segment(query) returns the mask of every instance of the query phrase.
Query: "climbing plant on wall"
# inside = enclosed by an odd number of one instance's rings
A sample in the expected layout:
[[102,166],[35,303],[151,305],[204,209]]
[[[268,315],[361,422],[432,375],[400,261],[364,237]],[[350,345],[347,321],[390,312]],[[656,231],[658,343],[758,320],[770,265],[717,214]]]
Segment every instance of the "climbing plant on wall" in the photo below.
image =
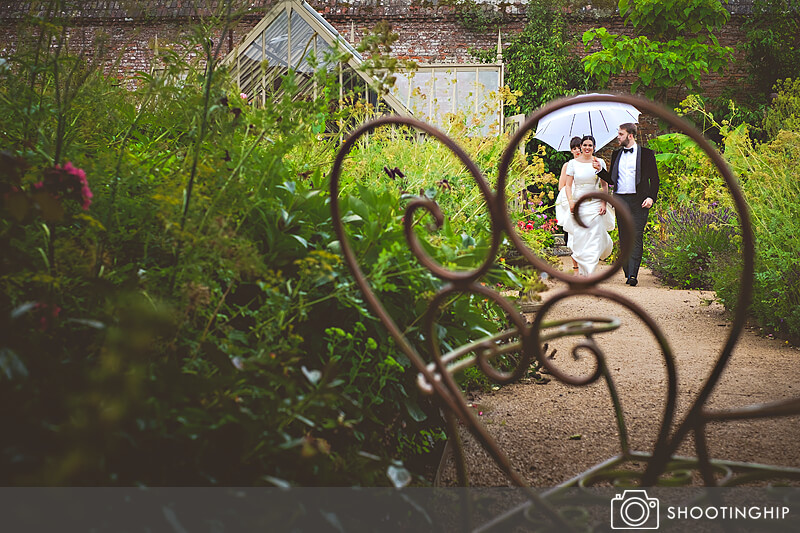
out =
[[755,87],[762,98],[773,90],[776,80],[800,77],[800,0],[755,0],[752,14],[748,17],[746,27],[748,29],[743,47],[747,55],[750,83]]
[[485,32],[491,30],[496,31],[503,22],[504,12],[493,4],[479,3],[474,0],[446,0],[443,4],[449,3],[455,7],[456,18],[463,27],[470,30],[478,32]]
[[670,90],[698,90],[702,75],[724,69],[733,56],[733,49],[719,44],[715,32],[728,22],[730,15],[719,0],[620,0],[618,6],[625,23],[633,25],[639,35],[635,37],[613,34],[603,27],[586,31],[583,36],[583,44],[589,49],[598,43],[602,49],[586,56],[583,60],[585,71],[602,85],[606,85],[611,77],[626,73],[633,73],[638,76],[631,86],[631,93],[643,89],[648,97],[665,101]]
[[[522,92],[515,103],[506,106],[506,114],[511,115],[520,113],[529,114],[549,101],[571,93],[587,90],[587,77],[581,68],[577,50],[580,45],[576,38],[570,31],[561,9],[562,2],[555,0],[531,0],[527,13],[528,22],[522,32],[515,36],[503,49],[503,59],[505,63],[505,81],[511,90]],[[473,51],[473,55],[483,60],[494,61],[495,50]]]

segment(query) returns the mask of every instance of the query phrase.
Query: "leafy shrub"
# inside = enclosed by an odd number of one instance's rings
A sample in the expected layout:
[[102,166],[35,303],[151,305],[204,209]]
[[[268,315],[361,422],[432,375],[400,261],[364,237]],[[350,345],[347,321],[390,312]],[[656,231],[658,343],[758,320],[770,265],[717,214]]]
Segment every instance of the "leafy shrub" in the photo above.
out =
[[800,162],[800,132],[781,131],[771,142],[753,146],[739,136],[730,136],[726,143],[726,155],[734,170],[740,177],[746,198],[750,207],[756,243],[756,266],[753,311],[756,318],[763,324],[776,330],[796,336],[800,334],[800,322],[797,315],[798,284],[794,275],[800,267],[796,252],[800,246],[800,240],[797,222],[800,218],[800,208],[796,201],[800,191],[795,170]]
[[714,263],[735,254],[738,234],[736,215],[728,208],[719,209],[713,203],[705,210],[689,207],[683,207],[659,212],[657,229],[648,233],[648,242],[649,254],[648,265],[658,278],[672,286],[699,289],[712,289],[714,285],[713,273]]
[[775,89],[778,94],[768,109],[764,121],[764,128],[771,138],[776,137],[781,130],[794,131],[800,131],[800,78],[793,80],[788,79],[776,81]]
[[725,204],[730,201],[723,188],[723,180],[711,162],[697,145],[688,137],[678,132],[659,136],[651,140],[647,145],[656,152],[656,158],[659,169],[660,184],[659,199],[656,209],[674,204],[681,205],[705,205],[715,202]]
[[757,89],[762,98],[768,94],[778,80],[789,77],[793,78],[797,76],[800,59],[800,20],[798,16],[799,3],[795,0],[754,0],[752,13],[748,17],[745,26],[747,30],[745,41],[740,45],[745,51],[748,61],[749,83]]
[[[681,135],[671,134],[652,140],[650,146],[663,152],[657,156],[662,180],[662,192],[647,237],[649,264],[662,279],[678,287],[695,286],[714,289],[719,300],[729,309],[735,308],[740,290],[741,252],[729,213],[732,206],[725,184],[707,159],[689,139]],[[800,208],[795,200],[800,193],[794,171],[800,162],[800,133],[783,130],[768,143],[755,143],[749,132],[748,124],[719,121],[706,109],[702,99],[691,97],[682,102],[682,110],[704,121],[722,135],[725,158],[738,178],[748,204],[756,247],[754,290],[751,308],[752,316],[763,325],[785,334],[797,336],[800,332],[796,305],[800,298],[795,273],[799,269],[796,251],[799,247],[797,222],[800,218]],[[730,221],[731,225],[719,225],[716,216]],[[716,205],[711,210],[699,209],[698,205]]]
[[720,46],[714,32],[729,21],[730,15],[717,0],[696,0],[688,5],[682,0],[642,0],[638,1],[620,0],[619,11],[625,20],[636,28],[639,34],[634,37],[612,34],[605,28],[587,30],[582,37],[587,50],[597,41],[602,49],[586,56],[583,60],[585,70],[604,87],[611,77],[626,72],[636,72],[638,78],[631,84],[631,92],[635,94],[641,87],[647,97],[665,101],[670,91],[695,90],[704,74],[717,71],[724,68],[733,56],[733,48]]
[[[72,91],[68,106],[56,101],[54,68],[80,63],[80,58],[52,57],[50,49],[20,49],[0,76],[0,196],[0,401],[15,408],[2,411],[0,424],[12,429],[0,453],[0,463],[9,483],[43,485],[389,485],[400,463],[415,472],[414,483],[424,483],[427,455],[442,443],[438,408],[417,391],[416,373],[368,308],[341,259],[331,220],[327,176],[340,137],[324,135],[327,124],[351,122],[331,107],[327,95],[339,93],[325,62],[337,57],[321,58],[316,78],[319,98],[298,98],[294,73],[283,78],[282,93],[256,109],[215,62],[201,64],[186,50],[209,52],[208,28],[190,33],[186,46],[161,46],[159,60],[167,63],[164,76],[137,73],[138,88],[129,91],[94,68]],[[341,200],[349,237],[368,280],[411,342],[424,353],[426,340],[419,317],[443,282],[422,268],[407,248],[402,224],[409,193],[433,196],[453,216],[442,228],[429,232],[421,222],[418,230],[439,261],[453,268],[465,268],[486,256],[489,219],[462,168],[446,169],[433,142],[411,142],[398,133],[374,136],[351,160],[354,173]],[[493,333],[502,325],[487,313],[480,298],[466,294],[442,308],[436,329],[444,350]],[[462,141],[492,180],[503,141],[463,137]],[[426,169],[403,183],[384,178],[382,157],[396,157],[403,169],[418,166],[420,154],[429,159]],[[487,276],[486,283],[520,284],[512,270],[499,264]],[[526,165],[518,161],[513,172],[526,174]],[[43,31],[67,31],[57,24]]]

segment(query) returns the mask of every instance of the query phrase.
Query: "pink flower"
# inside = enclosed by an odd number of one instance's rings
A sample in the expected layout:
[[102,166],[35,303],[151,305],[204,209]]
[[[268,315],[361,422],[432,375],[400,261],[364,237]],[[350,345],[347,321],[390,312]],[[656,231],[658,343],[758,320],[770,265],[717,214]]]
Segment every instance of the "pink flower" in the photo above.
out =
[[241,91],[240,96],[243,100],[248,100],[248,95],[246,93],[242,92]]
[[40,331],[46,331],[49,327],[54,319],[56,319],[60,313],[61,309],[58,305],[38,302],[34,306],[34,311],[40,314],[39,323],[39,327]]
[[83,210],[88,210],[91,203],[91,198],[93,198],[93,194],[89,188],[87,184],[82,189],[82,193],[83,199],[82,206]]
[[56,165],[53,171],[46,171],[44,181],[34,185],[35,190],[43,187],[58,198],[62,195],[72,198],[81,203],[83,209],[87,211],[92,202],[93,194],[89,186],[85,171],[76,167],[70,162],[66,162],[64,166]]
[[64,166],[64,170],[68,173],[76,176],[82,183],[86,183],[86,175],[83,170],[73,166],[71,162],[67,162]]

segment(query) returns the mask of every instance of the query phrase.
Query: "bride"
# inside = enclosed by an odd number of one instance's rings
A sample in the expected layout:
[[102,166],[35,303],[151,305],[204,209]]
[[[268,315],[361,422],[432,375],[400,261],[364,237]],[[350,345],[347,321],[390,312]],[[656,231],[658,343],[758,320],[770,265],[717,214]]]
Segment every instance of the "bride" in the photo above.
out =
[[[563,229],[570,234],[569,247],[573,251],[572,258],[578,263],[578,274],[584,276],[592,275],[600,260],[607,258],[611,254],[613,243],[608,233],[614,226],[614,214],[607,212],[606,201],[594,198],[582,203],[580,207],[580,219],[587,227],[581,227],[570,214],[566,214],[566,205],[562,205],[561,209],[564,213],[558,220],[564,220]],[[608,194],[608,184],[597,177],[597,172],[606,167],[604,161],[594,156],[595,140],[590,134],[581,138],[581,154],[569,162],[566,171],[565,194],[570,213],[574,212],[575,205],[580,197],[588,193],[600,190]]]

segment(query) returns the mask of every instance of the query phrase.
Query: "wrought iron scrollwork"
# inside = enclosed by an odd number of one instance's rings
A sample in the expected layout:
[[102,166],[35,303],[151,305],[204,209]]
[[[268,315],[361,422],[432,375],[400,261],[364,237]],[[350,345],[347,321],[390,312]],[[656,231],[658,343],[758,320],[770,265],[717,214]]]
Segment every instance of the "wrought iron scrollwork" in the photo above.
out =
[[[508,383],[522,377],[533,360],[557,379],[579,387],[605,378],[616,410],[621,444],[620,455],[568,482],[565,486],[585,486],[617,476],[633,477],[639,485],[654,486],[666,475],[671,479],[688,480],[687,470],[699,470],[706,485],[729,484],[735,483],[734,470],[746,470],[748,465],[712,461],[708,456],[704,428],[709,422],[800,413],[800,399],[737,410],[713,411],[705,406],[729,360],[745,324],[748,305],[751,299],[754,267],[754,238],[747,205],[734,175],[720,154],[693,126],[659,104],[631,95],[594,95],[582,97],[583,102],[609,101],[630,104],[687,135],[705,152],[727,184],[741,225],[742,265],[740,287],[730,331],[713,368],[684,418],[675,424],[677,382],[674,356],[667,339],[655,321],[635,302],[598,285],[618,273],[631,253],[632,243],[627,239],[612,267],[583,278],[560,270],[528,249],[514,229],[507,211],[505,193],[509,169],[517,147],[543,116],[572,104],[569,98],[555,101],[535,112],[514,135],[500,160],[496,189],[492,189],[478,167],[456,143],[436,128],[410,117],[382,117],[360,126],[346,139],[337,154],[330,176],[331,208],[342,253],[364,297],[418,372],[420,389],[438,398],[448,419],[450,437],[458,441],[454,416],[468,429],[515,485],[526,487],[525,479],[513,468],[507,456],[466,404],[452,373],[468,364],[475,364],[496,383]],[[408,341],[368,284],[345,233],[339,199],[343,162],[359,138],[378,127],[393,125],[415,128],[446,146],[463,163],[483,196],[490,215],[492,234],[488,255],[478,267],[469,271],[449,271],[426,253],[413,228],[414,213],[425,209],[440,227],[445,217],[436,202],[420,196],[405,207],[404,229],[409,248],[421,264],[445,283],[430,303],[424,318],[429,363]],[[603,317],[582,317],[554,322],[544,321],[548,310],[559,301],[581,295],[610,300],[629,310],[650,329],[662,352],[667,372],[667,397],[657,437],[651,452],[630,451],[623,414],[603,353],[592,337],[621,326],[619,319]],[[503,238],[508,238],[518,252],[532,267],[564,283],[567,288],[544,303],[531,324],[502,294],[478,282],[492,267]],[[435,332],[437,310],[447,297],[459,293],[479,294],[497,304],[510,317],[510,329],[442,354]],[[587,376],[570,376],[551,363],[543,348],[546,342],[564,336],[581,336],[585,338],[576,348],[591,353],[597,365]],[[619,226],[633,232],[633,218],[625,205],[614,196],[597,191],[580,198],[577,205],[596,197],[615,207]],[[518,367],[509,373],[499,372],[489,362],[491,358],[502,351],[514,351],[521,355]],[[683,460],[673,456],[690,431],[695,437],[697,457]],[[565,523],[556,512],[549,513],[546,498],[532,490],[529,497],[553,522]],[[621,474],[614,466],[635,459],[645,464],[644,472]],[[777,468],[769,471],[800,479],[800,471]],[[463,460],[456,461],[460,481],[466,484],[467,477]],[[756,466],[753,476],[764,475],[768,471]],[[463,457],[463,451],[457,443],[456,458]],[[575,208],[577,223],[583,224]]]

